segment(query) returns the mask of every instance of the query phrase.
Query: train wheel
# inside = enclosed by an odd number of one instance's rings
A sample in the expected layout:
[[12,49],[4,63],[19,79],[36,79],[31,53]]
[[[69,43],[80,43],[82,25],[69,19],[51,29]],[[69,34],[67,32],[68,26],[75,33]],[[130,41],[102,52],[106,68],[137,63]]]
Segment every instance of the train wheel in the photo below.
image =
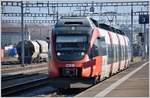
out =
[[112,76],[112,72],[110,72],[109,75],[110,78]]
[[102,81],[101,80],[101,75],[99,75],[98,78],[98,82]]
[[100,82],[100,76],[99,75],[94,77],[93,78],[93,85],[98,84],[96,83]]
[[93,85],[97,84],[97,79],[95,77],[94,80]]

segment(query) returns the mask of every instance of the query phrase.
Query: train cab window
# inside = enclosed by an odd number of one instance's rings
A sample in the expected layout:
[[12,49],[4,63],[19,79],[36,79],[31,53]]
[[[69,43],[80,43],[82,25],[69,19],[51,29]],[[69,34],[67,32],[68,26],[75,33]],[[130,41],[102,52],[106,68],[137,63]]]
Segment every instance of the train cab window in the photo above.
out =
[[75,60],[79,60],[83,58],[85,54],[86,50],[87,52],[88,42],[88,36],[86,35],[80,35],[76,34],[78,35],[60,35],[56,36],[56,48],[55,46],[56,50],[56,54],[59,60],[70,61]]

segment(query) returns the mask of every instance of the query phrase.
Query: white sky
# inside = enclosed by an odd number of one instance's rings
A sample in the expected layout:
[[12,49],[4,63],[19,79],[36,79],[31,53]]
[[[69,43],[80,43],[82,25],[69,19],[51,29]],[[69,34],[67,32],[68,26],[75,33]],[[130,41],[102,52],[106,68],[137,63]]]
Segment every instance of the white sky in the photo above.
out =
[[[150,1],[148,0],[51,0],[49,1],[58,2],[93,2],[91,1],[100,2],[122,2],[135,1]],[[40,1],[41,0],[39,0],[39,1]]]
[[[148,0],[8,0],[11,1],[37,1],[42,2],[46,1],[57,2],[79,2],[77,3],[82,2],[93,2],[91,1],[98,2],[124,2],[137,1],[150,1]],[[7,0],[0,0],[3,1],[9,1]]]
[[[95,1],[93,2],[123,2],[127,1],[125,2],[134,1],[149,1],[147,0],[49,0],[51,2],[72,2],[76,3],[74,2],[78,3],[89,2]],[[8,13],[11,12],[15,13],[15,12],[17,13],[18,12],[19,14],[20,10],[20,6],[19,8],[17,7],[7,7],[3,9],[6,11],[3,11]],[[117,10],[117,12],[124,13],[130,13],[131,11],[130,9],[132,8],[128,7],[119,6]],[[47,13],[47,9],[43,8],[39,9],[36,8],[36,9],[31,8],[33,9],[30,9],[30,12],[33,13],[37,13],[41,12],[43,13]],[[72,8],[71,10],[67,8],[59,8],[59,13],[63,13],[74,12],[75,9],[76,11],[76,8]],[[23,18],[25,19],[29,20],[27,19],[43,20],[46,18],[44,17],[30,17],[30,18],[28,17]],[[17,20],[19,19],[20,21],[20,17],[2,17],[2,19],[6,20],[8,19],[13,20]],[[108,8],[103,8],[103,12],[111,11],[115,11],[114,7],[106,7]],[[138,11],[145,10],[145,7],[141,7],[143,8],[137,6],[135,7],[134,8],[134,12]],[[118,17],[118,19],[130,19],[130,16],[126,16],[124,17]],[[35,1],[43,2],[45,1],[46,3],[47,0],[31,0],[33,1],[37,2]],[[99,17],[103,20],[108,20],[107,17]],[[99,9],[100,8],[96,9],[95,8],[95,12],[100,12]],[[47,16],[46,19],[49,20],[50,18],[47,19]],[[16,0],[14,1],[18,1],[20,0]],[[22,0],[25,1],[27,0]],[[11,1],[13,0],[9,0]]]

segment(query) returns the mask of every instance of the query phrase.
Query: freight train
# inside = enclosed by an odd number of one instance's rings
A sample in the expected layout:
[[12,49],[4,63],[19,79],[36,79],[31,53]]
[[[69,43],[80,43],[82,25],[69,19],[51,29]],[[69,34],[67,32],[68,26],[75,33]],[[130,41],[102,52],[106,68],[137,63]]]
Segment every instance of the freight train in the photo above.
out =
[[100,81],[129,67],[131,57],[131,53],[130,42],[128,38],[125,34],[125,33],[120,30],[105,24],[100,24],[95,20],[93,18],[87,17],[61,17],[57,23],[56,22],[55,26],[52,31],[50,43],[50,48],[49,55],[51,55],[49,59],[48,72],[50,77],[60,77],[80,79],[87,78],[85,79],[93,80],[93,83]]
[[20,41],[17,45],[17,47],[16,45],[18,55],[18,59],[20,62],[21,64],[22,58],[22,43],[24,42],[24,63],[27,64],[36,63],[43,62],[47,62],[48,60],[48,43],[46,41],[42,40],[34,40],[36,41],[32,40],[24,40],[24,41]]

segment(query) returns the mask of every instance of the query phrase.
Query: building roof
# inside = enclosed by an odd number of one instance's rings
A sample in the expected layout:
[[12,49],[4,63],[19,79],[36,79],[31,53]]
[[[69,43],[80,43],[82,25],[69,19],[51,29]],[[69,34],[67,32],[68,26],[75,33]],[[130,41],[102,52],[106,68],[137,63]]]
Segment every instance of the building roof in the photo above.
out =
[[[46,25],[48,26],[44,25],[31,24],[27,24],[26,26],[25,24],[24,31],[25,32],[31,32],[32,34],[32,31],[40,32],[43,31],[43,29],[45,33],[46,32],[50,30],[51,30],[51,26]],[[1,32],[22,32],[21,27],[20,25],[16,24],[2,24],[1,28]],[[41,30],[41,31],[39,30],[40,28]]]

